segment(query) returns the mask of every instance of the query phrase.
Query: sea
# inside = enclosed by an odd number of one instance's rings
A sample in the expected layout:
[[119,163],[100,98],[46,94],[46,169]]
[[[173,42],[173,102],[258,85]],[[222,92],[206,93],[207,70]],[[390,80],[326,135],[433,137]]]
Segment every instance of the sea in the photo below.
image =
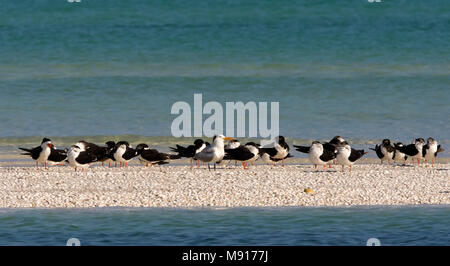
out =
[[[2,1],[0,8],[0,160],[7,160],[19,155],[18,146],[36,147],[43,137],[50,137],[58,147],[64,147],[83,139],[101,144],[108,140],[127,140],[132,143],[145,142],[164,151],[173,143],[190,144],[195,137],[175,138],[170,126],[178,116],[171,111],[176,102],[186,102],[194,110],[194,94],[202,94],[203,103],[216,102],[225,108],[227,102],[279,103],[279,133],[287,138],[288,144],[307,144],[314,140],[328,140],[339,134],[356,147],[368,148],[386,138],[407,143],[418,137],[436,139],[446,150],[438,156],[450,158],[450,2],[446,0],[356,0],[340,1],[270,0],[174,0],[170,1],[122,0],[83,0],[79,2],[60,0]],[[439,207],[427,206],[396,208],[386,206],[373,208],[261,208],[218,210],[154,209],[30,210],[1,210],[0,244],[38,244],[60,245],[69,237],[80,237],[83,244],[137,244],[141,245],[223,244],[326,245],[364,244],[366,238],[379,236],[383,245],[449,245],[449,206]],[[203,122],[211,115],[204,113]]]

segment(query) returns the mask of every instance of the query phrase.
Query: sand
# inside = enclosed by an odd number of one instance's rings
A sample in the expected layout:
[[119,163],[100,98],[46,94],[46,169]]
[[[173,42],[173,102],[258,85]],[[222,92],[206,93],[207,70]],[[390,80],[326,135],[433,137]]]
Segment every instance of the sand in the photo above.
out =
[[134,165],[124,169],[95,166],[84,172],[74,172],[72,168],[65,166],[38,170],[33,167],[0,167],[0,208],[16,207],[20,208],[95,207],[226,207],[291,206],[339,206],[362,205],[387,205],[450,204],[450,163],[441,163],[432,167],[391,166],[369,163],[355,165],[352,172],[342,173],[339,165],[327,171],[314,172],[311,165],[305,164],[288,165],[284,167],[278,166],[257,165],[245,170],[232,164],[210,171],[204,167],[191,170],[189,166],[181,165],[168,165],[145,168],[141,166]]

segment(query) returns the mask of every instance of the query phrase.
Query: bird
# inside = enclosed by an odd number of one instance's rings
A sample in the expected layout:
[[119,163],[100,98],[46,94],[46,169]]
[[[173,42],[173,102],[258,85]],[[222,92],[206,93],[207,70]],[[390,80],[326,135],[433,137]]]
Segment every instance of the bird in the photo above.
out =
[[406,165],[406,163],[408,156],[404,153],[400,151],[404,146],[405,145],[401,142],[397,142],[395,143],[394,144],[394,149],[395,147],[393,158],[394,162],[397,161],[403,161],[403,165]]
[[422,154],[423,158],[427,161],[431,161],[432,165],[432,167],[434,166],[434,162],[436,157],[438,153],[444,151],[441,147],[436,140],[431,137],[430,136],[427,140],[427,143],[424,147],[423,145]]
[[[225,146],[225,150],[229,150],[238,148],[238,147],[242,146],[240,142],[238,141],[240,140],[234,139],[229,141],[228,142]],[[235,160],[235,165],[237,165],[237,160]]]
[[328,143],[336,146],[337,145],[341,144],[347,140],[343,139],[341,136],[336,136],[332,138]]
[[39,163],[44,164],[46,170],[47,168],[47,162],[49,157],[51,153],[51,148],[54,146],[49,138],[43,138],[41,145],[31,149],[23,148],[19,147],[20,151],[21,150],[26,152],[21,154],[22,155],[30,155],[32,159],[36,161],[36,165],[37,169],[39,167]]
[[324,170],[325,169],[327,164],[331,161],[336,158],[336,154],[337,150],[333,144],[328,144],[328,146],[326,146],[318,141],[313,141],[311,146],[310,147],[302,146],[298,146],[294,145],[295,148],[296,146],[296,150],[301,152],[308,153],[310,162],[314,164],[314,170],[317,171],[317,166],[319,165],[323,165]]
[[119,141],[114,149],[113,157],[115,161],[120,163],[120,166],[124,166],[127,167],[128,162],[138,155],[136,150],[132,148],[128,142],[124,141]]
[[282,164],[284,167],[284,160],[288,154],[290,149],[288,144],[285,142],[285,138],[283,136],[279,136],[278,138],[278,142],[277,143],[276,142],[274,147],[263,148],[259,148],[262,150],[270,156],[270,158],[276,159],[280,159],[282,160]]
[[89,164],[96,162],[97,160],[97,156],[88,152],[88,151],[84,150],[80,147],[76,145],[72,145],[69,150],[67,156],[67,160],[70,166],[74,167],[76,173],[77,169],[77,168],[81,168],[82,170],[83,171],[91,165]]
[[255,162],[259,157],[259,149],[257,145],[253,142],[249,142],[244,145],[241,145],[235,148],[228,148],[230,149],[225,148],[225,155],[223,159],[226,160],[230,160],[241,161],[243,167],[246,169],[246,164]]
[[102,147],[97,145],[96,144],[87,142],[83,140],[81,140],[74,145],[78,146],[81,150],[82,151],[86,151],[90,154],[96,156],[98,162],[102,162],[102,166],[104,166],[104,163],[108,160],[110,164],[111,157],[110,159],[109,153],[114,149],[115,145],[114,141],[109,141],[105,143],[107,145]]
[[52,144],[51,150],[50,154],[48,158],[48,164],[53,165],[64,165],[64,162],[67,158],[68,149],[56,149],[56,147]]
[[[323,164],[324,160],[323,159],[328,159],[329,157],[333,157],[333,158],[329,160],[325,160],[327,161],[331,169],[331,162],[336,159],[336,155],[337,151],[336,146],[340,143],[342,143],[336,138],[340,138],[341,137],[337,136],[330,141],[322,144],[318,141],[313,141],[311,146],[306,146],[294,145],[295,149],[296,150],[303,153],[307,153],[310,154],[310,160],[315,166],[314,170],[317,170],[316,166],[319,165],[323,165],[325,169],[326,165],[327,164]],[[311,159],[311,156],[310,151],[312,147],[315,143],[316,146],[320,146],[318,144],[322,145],[322,149],[320,157],[323,153],[324,157],[318,161],[316,160],[318,159]],[[319,150],[314,151],[317,153]],[[317,164],[313,162],[318,162]],[[343,139],[341,138],[344,141]]]
[[337,153],[336,158],[338,162],[338,163],[342,165],[342,172],[344,172],[345,166],[345,165],[349,165],[350,171],[352,170],[352,166],[355,162],[366,154],[368,153],[363,150],[356,150],[350,147],[350,146],[345,140],[344,142],[338,145],[337,148]]
[[376,153],[378,157],[381,161],[381,163],[382,165],[384,161],[387,161],[389,165],[390,163],[394,157],[395,147],[392,145],[390,140],[388,139],[384,139],[381,144],[381,145],[376,144],[375,148],[368,148],[370,149],[376,152]]
[[170,147],[171,151],[176,152],[181,157],[190,158],[190,164],[192,169],[193,165],[193,158],[195,154],[203,150],[206,146],[205,142],[201,139],[196,139],[193,145],[190,145],[186,147],[181,146],[177,144],[176,148]]
[[144,165],[147,166],[150,164],[151,167],[153,163],[159,164],[157,165],[168,164],[167,160],[174,159],[179,159],[182,157],[179,155],[174,155],[160,152],[155,149],[150,149],[148,145],[144,143],[143,143],[136,145],[136,150],[138,157],[139,161]]
[[[271,165],[275,166],[278,161],[283,160],[281,159],[277,159],[270,157],[270,155],[264,151],[260,149],[260,153],[259,154],[262,161],[269,165]],[[293,157],[289,152],[283,159],[288,159],[286,158],[291,158]]]
[[208,163],[208,169],[210,169],[209,163],[214,163],[214,169],[216,169],[216,164],[221,162],[224,156],[225,156],[224,145],[224,140],[230,140],[234,139],[230,137],[226,137],[222,135],[216,135],[213,139],[213,144],[210,145],[204,148],[202,151],[195,154],[194,157],[195,160],[199,160],[203,162]]
[[100,151],[98,153],[97,158],[102,164],[103,167],[105,163],[109,163],[109,167],[111,167],[111,163],[113,160],[111,154],[114,149],[116,145],[117,144],[113,141],[108,141],[104,144],[107,145],[103,147],[99,147]]
[[423,152],[422,152],[425,142],[423,138],[416,138],[413,144],[406,145],[408,146],[397,147],[397,150],[409,156],[412,160],[412,164],[414,165],[414,159],[418,159],[417,160],[418,165],[420,165],[420,160],[423,159]]

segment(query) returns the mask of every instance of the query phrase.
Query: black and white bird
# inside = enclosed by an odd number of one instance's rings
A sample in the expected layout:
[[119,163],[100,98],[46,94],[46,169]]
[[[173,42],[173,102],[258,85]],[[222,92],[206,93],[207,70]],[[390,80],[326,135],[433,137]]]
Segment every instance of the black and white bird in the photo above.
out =
[[438,153],[444,151],[435,139],[434,139],[430,137],[427,140],[427,144],[423,147],[422,152],[422,153],[424,160],[428,162],[431,161],[433,168],[435,160]]
[[328,143],[328,144],[332,144],[332,145],[336,146],[345,142],[346,140],[344,139],[340,136],[336,136],[332,138]]
[[422,138],[417,138],[413,144],[410,144],[406,146],[400,147],[397,148],[397,150],[409,156],[412,160],[412,164],[414,165],[414,159],[416,159],[419,166],[420,164],[420,160],[424,159],[423,158],[423,147],[425,143],[424,139]]
[[338,163],[342,165],[342,172],[344,172],[346,164],[348,166],[349,166],[350,171],[352,170],[352,166],[357,160],[361,158],[366,154],[368,153],[363,150],[356,150],[350,147],[350,146],[345,140],[344,142],[338,145],[337,148],[337,153],[336,158]]
[[170,146],[170,150],[177,153],[181,157],[190,158],[190,164],[192,169],[193,165],[193,157],[199,152],[203,150],[206,146],[205,142],[201,139],[196,139],[193,145],[188,145],[190,146],[185,147],[178,145],[177,144],[175,148],[171,147]]
[[377,155],[380,160],[382,165],[384,161],[387,161],[389,165],[391,161],[393,161],[395,151],[395,147],[392,145],[390,140],[388,139],[384,139],[381,144],[381,145],[376,144],[375,148],[368,148],[376,152]]
[[45,168],[47,168],[47,165],[48,159],[51,153],[51,149],[53,145],[50,139],[46,138],[43,138],[41,145],[31,149],[23,148],[19,147],[20,151],[21,150],[26,152],[21,154],[23,155],[27,155],[31,156],[32,159],[36,161],[36,165],[37,169],[39,167],[39,163],[44,164]]
[[400,142],[396,142],[395,144],[394,142],[394,149],[395,147],[393,158],[394,162],[399,161],[403,162],[403,164],[405,167],[408,156],[404,153],[399,150],[404,148],[404,144]]
[[82,140],[75,144],[77,146],[82,150],[80,151],[85,151],[92,155],[96,155],[97,161],[102,163],[103,167],[105,162],[111,162],[111,157],[110,159],[109,153],[114,149],[115,145],[114,141],[110,141],[106,142],[106,146],[99,146],[93,143],[90,143]]
[[[276,166],[276,163],[282,160],[282,159],[277,159],[273,158],[267,153],[260,149],[260,151],[259,155],[262,161],[267,164],[269,165]],[[291,158],[293,157],[289,152],[283,159]]]
[[318,171],[317,170],[318,165],[322,165],[325,170],[327,164],[336,158],[337,149],[336,148],[333,144],[325,143],[327,144],[322,144],[318,141],[313,141],[311,146],[310,147],[304,146],[300,146],[294,145],[297,151],[303,152],[304,153],[308,153],[310,162],[314,165],[314,170]]
[[67,158],[68,149],[57,149],[52,143],[51,152],[48,158],[48,164],[53,165],[64,165],[64,162]]
[[285,142],[285,138],[283,136],[279,136],[278,138],[278,142],[277,143],[276,142],[274,147],[262,148],[259,149],[268,154],[270,159],[271,158],[276,159],[281,159],[283,167],[284,165],[284,159],[287,158],[290,149],[288,144]]
[[248,163],[254,163],[259,157],[259,148],[256,143],[252,142],[249,142],[244,145],[241,145],[237,147],[233,148],[225,148],[225,155],[223,159],[226,160],[230,160],[241,161],[243,167],[246,169]]
[[174,155],[160,152],[155,149],[150,149],[148,145],[143,143],[136,145],[136,151],[138,155],[138,158],[141,163],[142,164],[146,166],[152,166],[154,162],[155,163],[159,165],[165,164],[169,163],[168,160],[179,159],[182,157],[179,155]]
[[233,138],[222,136],[224,135],[216,135],[213,139],[213,144],[210,145],[205,147],[202,151],[195,154],[194,159],[197,160],[207,163],[208,163],[208,168],[210,168],[209,163],[213,163],[214,165],[214,169],[216,169],[216,164],[221,162],[222,161],[224,156],[225,156],[224,145],[224,141],[227,140],[232,140]]
[[67,160],[70,166],[74,167],[76,172],[79,167],[83,171],[89,167],[93,163],[97,161],[97,156],[93,154],[91,154],[87,151],[76,145],[72,145],[69,150],[67,156]]
[[120,163],[120,166],[124,166],[126,167],[128,166],[128,162],[138,155],[136,150],[132,148],[130,144],[128,142],[124,141],[119,141],[116,145],[115,149],[113,151],[113,157],[116,162]]

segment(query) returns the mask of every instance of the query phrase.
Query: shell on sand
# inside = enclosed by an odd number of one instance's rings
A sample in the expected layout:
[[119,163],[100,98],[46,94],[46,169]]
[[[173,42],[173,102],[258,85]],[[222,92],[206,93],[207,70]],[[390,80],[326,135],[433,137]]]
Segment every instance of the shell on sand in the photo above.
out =
[[150,167],[132,166],[124,169],[95,166],[84,172],[75,172],[70,167],[52,167],[48,170],[37,170],[32,167],[0,167],[0,208],[17,207],[43,208],[66,207],[108,207],[117,206],[140,207],[229,207],[258,206],[324,206],[450,204],[450,164],[438,164],[433,167],[408,167],[373,164],[358,164],[353,167],[353,171],[342,173],[338,168],[315,172],[310,165],[267,166],[263,165],[252,166],[247,170],[231,165],[218,167],[216,171],[203,168],[190,170],[190,166],[174,166]]

